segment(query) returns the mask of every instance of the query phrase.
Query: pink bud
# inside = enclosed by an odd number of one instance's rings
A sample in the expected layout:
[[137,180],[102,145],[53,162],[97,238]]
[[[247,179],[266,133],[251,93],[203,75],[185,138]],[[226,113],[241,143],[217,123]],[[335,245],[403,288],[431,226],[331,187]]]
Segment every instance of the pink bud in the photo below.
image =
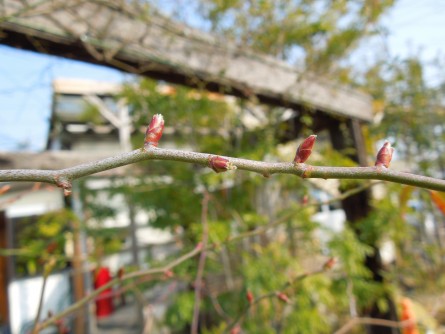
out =
[[386,141],[382,147],[379,151],[376,159],[375,166],[380,167],[384,167],[389,168],[389,167],[392,157],[394,150],[391,146],[390,142]]
[[230,334],[237,334],[241,333],[241,327],[238,325],[236,325],[230,332]]
[[286,303],[289,303],[290,301],[289,297],[284,293],[282,292],[277,293],[277,298]]
[[164,271],[164,277],[167,279],[174,277],[174,272],[172,270],[168,269],[169,270]]
[[209,167],[213,169],[216,173],[224,172],[228,170],[235,170],[237,167],[232,164],[228,159],[218,156],[213,156],[213,157],[209,159]]
[[297,150],[296,155],[294,159],[294,163],[304,163],[309,157],[311,155],[312,149],[315,143],[315,141],[317,137],[316,135],[312,135],[308,137],[300,144],[300,145]]
[[144,145],[145,147],[150,146],[157,147],[159,141],[162,136],[163,131],[164,127],[164,120],[162,115],[160,114],[155,114],[152,119],[147,129],[145,137]]
[[324,263],[323,268],[324,270],[328,270],[332,269],[334,265],[335,265],[337,261],[336,258],[332,257],[330,258]]

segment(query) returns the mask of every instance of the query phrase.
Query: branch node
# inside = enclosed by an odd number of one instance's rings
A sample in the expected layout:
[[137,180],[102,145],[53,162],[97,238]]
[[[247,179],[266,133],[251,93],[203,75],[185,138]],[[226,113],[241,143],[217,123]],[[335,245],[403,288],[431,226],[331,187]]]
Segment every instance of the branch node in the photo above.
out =
[[301,176],[303,179],[312,177],[311,176],[311,173],[313,170],[314,169],[313,166],[309,165],[305,165],[304,163],[303,171],[301,175]]
[[277,292],[276,297],[280,300],[285,303],[290,303],[290,299],[285,293],[281,292]]
[[59,175],[54,177],[55,182],[57,186],[63,189],[65,197],[71,195],[72,191],[72,184],[71,180],[64,176],[61,176]]

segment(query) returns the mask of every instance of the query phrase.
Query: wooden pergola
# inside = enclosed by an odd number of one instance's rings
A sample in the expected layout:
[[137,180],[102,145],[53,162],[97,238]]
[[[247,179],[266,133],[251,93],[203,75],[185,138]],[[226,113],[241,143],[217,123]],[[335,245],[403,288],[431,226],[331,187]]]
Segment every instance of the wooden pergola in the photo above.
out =
[[29,1],[5,0],[0,3],[0,43],[23,49],[110,66],[121,70],[171,82],[249,98],[254,97],[261,102],[284,106],[297,109],[304,107],[318,110],[334,115],[366,121],[372,121],[371,100],[369,96],[358,91],[347,88],[293,67],[282,61],[241,48],[217,37],[172,21],[157,13],[144,8],[136,2],[114,0],[110,1],[84,1],[76,0],[69,2],[57,0],[49,1],[33,0]]

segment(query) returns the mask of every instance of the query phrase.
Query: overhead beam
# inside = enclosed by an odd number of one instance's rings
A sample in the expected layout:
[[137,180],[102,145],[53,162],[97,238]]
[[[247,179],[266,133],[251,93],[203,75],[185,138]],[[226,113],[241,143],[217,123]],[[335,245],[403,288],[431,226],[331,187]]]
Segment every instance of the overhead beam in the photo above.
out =
[[371,99],[368,95],[339,85],[301,70],[268,56],[259,54],[244,48],[240,48],[217,37],[172,21],[142,5],[137,1],[126,1],[120,0],[104,1],[94,0],[90,1],[74,0],[70,2],[58,0],[45,1],[39,0],[20,1],[16,0],[5,0],[0,3],[0,12],[3,17],[0,21],[0,43],[15,47],[84,61],[116,68],[125,71],[167,81],[229,94],[246,98],[254,98],[264,103],[300,109],[318,110],[342,117],[356,119],[362,121],[371,121],[373,117]]

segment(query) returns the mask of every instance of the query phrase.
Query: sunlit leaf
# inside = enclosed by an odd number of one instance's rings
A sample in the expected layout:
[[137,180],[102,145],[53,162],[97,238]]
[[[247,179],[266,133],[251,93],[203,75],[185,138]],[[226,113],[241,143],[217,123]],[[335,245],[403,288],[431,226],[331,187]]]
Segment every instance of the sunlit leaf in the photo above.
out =
[[444,194],[436,191],[430,191],[430,196],[433,202],[436,206],[442,213],[444,216],[445,214],[445,198]]

